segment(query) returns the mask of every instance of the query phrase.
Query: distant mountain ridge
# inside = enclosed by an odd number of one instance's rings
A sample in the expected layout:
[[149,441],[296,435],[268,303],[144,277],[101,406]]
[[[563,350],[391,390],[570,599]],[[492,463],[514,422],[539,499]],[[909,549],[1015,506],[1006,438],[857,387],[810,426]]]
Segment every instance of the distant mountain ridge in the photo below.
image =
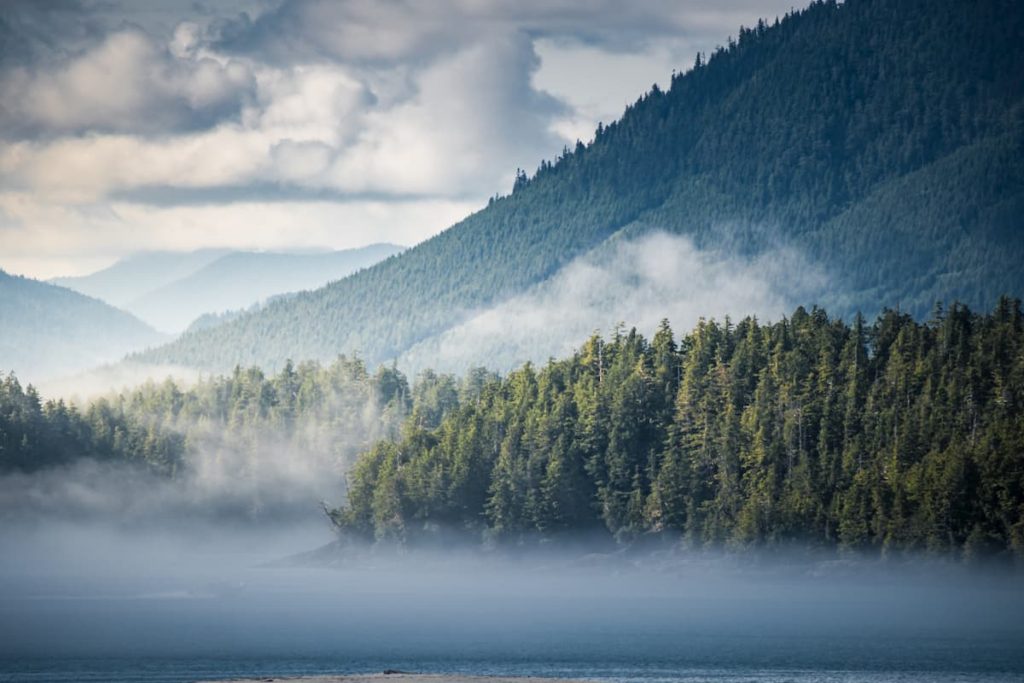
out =
[[320,287],[400,252],[404,248],[384,242],[354,249],[317,252],[258,252],[219,250],[204,250],[183,253],[151,252],[129,257],[93,275],[77,278],[61,278],[54,281],[117,305],[162,331],[176,333],[184,330],[201,316],[246,308],[276,295]]
[[122,308],[143,294],[160,288],[191,274],[232,251],[227,249],[204,249],[188,252],[154,251],[138,253],[124,258],[101,270],[84,276],[58,277],[50,279],[50,283],[71,289]]
[[668,92],[655,88],[629,108],[619,121],[598,128],[594,142],[567,150],[553,163],[543,162],[534,177],[518,176],[514,190],[436,237],[355,276],[262,308],[217,327],[189,334],[138,358],[221,370],[237,363],[280,367],[286,358],[324,358],[357,350],[369,363],[387,360],[544,281],[612,237],[629,238],[657,230],[685,236],[701,249],[756,255],[780,241],[829,273],[829,283],[810,299],[847,318],[858,309],[871,316],[888,306],[925,317],[937,301],[958,301],[989,309],[1001,294],[1024,294],[1024,39],[1024,6],[1010,1],[851,0],[818,2],[771,25],[761,22],[686,72],[675,75]]
[[132,315],[96,299],[62,287],[0,271],[0,372],[14,371],[24,380],[36,382],[40,380],[81,371],[99,364],[118,360],[128,352],[166,341],[167,337],[160,334]]

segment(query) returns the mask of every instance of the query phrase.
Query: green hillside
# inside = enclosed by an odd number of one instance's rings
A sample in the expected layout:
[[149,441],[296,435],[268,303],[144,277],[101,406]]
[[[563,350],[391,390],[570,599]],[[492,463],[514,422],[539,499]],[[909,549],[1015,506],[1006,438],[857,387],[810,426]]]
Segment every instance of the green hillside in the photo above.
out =
[[554,163],[544,162],[533,177],[520,176],[513,191],[429,241],[347,279],[267,307],[222,326],[185,335],[172,344],[142,355],[143,360],[223,369],[240,362],[280,368],[285,358],[324,358],[355,350],[371,363],[384,360],[549,277],[614,234],[638,235],[654,228],[688,236],[700,247],[752,254],[779,243],[798,249],[831,274],[816,302],[845,317],[858,309],[871,316],[887,305],[921,316],[939,299],[988,308],[1004,293],[1024,293],[1024,240],[1020,240],[1024,196],[1024,8],[1009,0],[958,1],[851,0],[819,3],[774,23],[741,30],[737,39],[674,78],[667,93],[656,88],[628,109],[619,121],[599,128],[593,143],[569,149]]

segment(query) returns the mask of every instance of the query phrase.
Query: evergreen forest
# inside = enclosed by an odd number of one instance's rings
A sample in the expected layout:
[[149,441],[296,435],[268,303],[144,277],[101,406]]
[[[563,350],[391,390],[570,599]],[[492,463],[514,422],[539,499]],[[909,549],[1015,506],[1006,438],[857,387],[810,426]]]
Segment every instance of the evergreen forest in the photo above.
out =
[[918,551],[968,558],[1002,553],[1024,558],[1024,319],[1019,301],[1003,298],[990,314],[980,315],[959,304],[936,312],[923,324],[904,313],[888,309],[869,325],[858,315],[848,324],[815,307],[769,325],[753,319],[705,321],[678,339],[666,321],[651,339],[621,328],[608,340],[594,335],[573,356],[538,367],[527,365],[502,378],[481,374],[441,405],[443,418],[414,404],[399,438],[381,441],[360,457],[351,472],[347,504],[330,515],[343,535],[412,544],[454,536],[486,543],[530,543],[582,533],[606,535],[623,544],[653,536],[679,539],[689,547],[781,547],[794,544],[878,553]]

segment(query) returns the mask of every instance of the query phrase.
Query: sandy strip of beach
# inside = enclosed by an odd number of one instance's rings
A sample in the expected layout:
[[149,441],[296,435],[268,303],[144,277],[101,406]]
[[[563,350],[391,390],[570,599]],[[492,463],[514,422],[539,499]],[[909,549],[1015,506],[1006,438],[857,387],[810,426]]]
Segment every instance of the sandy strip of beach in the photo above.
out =
[[367,674],[323,676],[275,677],[271,676],[217,681],[200,681],[196,683],[290,683],[381,683],[385,681],[389,683],[581,683],[567,679],[557,679],[533,677],[515,677],[481,676],[453,674],[424,674],[406,673],[380,674]]

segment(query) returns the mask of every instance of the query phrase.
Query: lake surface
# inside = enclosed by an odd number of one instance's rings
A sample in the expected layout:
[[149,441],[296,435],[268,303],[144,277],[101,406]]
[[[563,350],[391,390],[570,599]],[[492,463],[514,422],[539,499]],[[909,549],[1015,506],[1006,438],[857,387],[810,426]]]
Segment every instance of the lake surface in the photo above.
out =
[[373,557],[331,568],[266,564],[283,553],[314,547],[324,536],[288,532],[275,535],[109,534],[63,526],[0,538],[0,681],[165,681],[379,671],[390,668],[412,671],[574,677],[621,681],[811,682],[1024,681],[1024,599],[1019,580],[854,568],[816,572],[805,567],[747,571],[728,564],[651,561],[485,560],[448,552]]

